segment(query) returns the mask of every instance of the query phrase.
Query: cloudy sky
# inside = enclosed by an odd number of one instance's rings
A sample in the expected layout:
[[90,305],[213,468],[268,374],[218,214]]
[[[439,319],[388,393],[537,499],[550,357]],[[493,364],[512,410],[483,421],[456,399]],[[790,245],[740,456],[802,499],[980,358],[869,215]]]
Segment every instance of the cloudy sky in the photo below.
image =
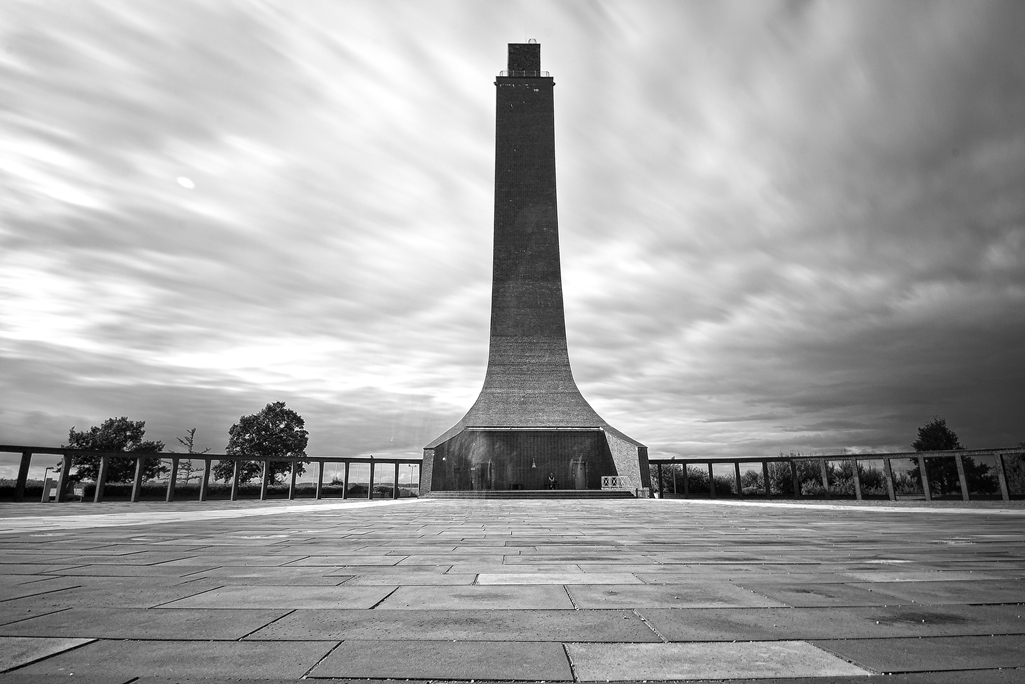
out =
[[[561,244],[570,354],[582,393],[608,422],[648,445],[652,456],[750,455],[908,449],[918,426],[938,415],[971,447],[1009,446],[1025,439],[1025,4],[1019,2],[386,2],[382,0],[303,2],[6,0],[0,14],[0,443],[59,446],[69,433],[118,415],[146,421],[147,435],[170,445],[195,426],[198,445],[222,452],[231,423],[273,401],[284,401],[307,420],[310,455],[413,455],[468,410],[483,382],[488,344],[494,175],[494,76],[505,67],[506,43],[537,39],[555,82]],[[0,456],[0,472],[9,473],[14,454]]]

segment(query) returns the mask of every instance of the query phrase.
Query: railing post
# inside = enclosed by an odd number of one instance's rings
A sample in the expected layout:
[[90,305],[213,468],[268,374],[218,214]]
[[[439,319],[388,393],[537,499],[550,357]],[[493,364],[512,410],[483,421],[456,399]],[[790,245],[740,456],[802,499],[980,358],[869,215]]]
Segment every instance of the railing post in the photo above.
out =
[[[1003,454],[997,453],[999,454],[995,454],[996,458],[997,474],[1002,500],[1009,501],[1010,496],[1006,473],[1006,468]],[[1019,455],[1019,458],[1025,458],[1025,455]]]
[[891,461],[888,457],[883,459],[884,465],[885,480],[886,484],[888,497],[890,501],[896,501],[896,496],[894,479],[892,470]]
[[763,480],[764,490],[764,494],[767,498],[771,495],[771,491],[768,461],[763,460],[762,463]]
[[793,496],[798,499],[802,496],[800,478],[799,476],[797,463],[795,459],[791,459],[789,460],[791,472]]
[[263,463],[261,479],[260,500],[262,501],[267,499],[269,479],[269,459],[264,459]]
[[373,499],[373,489],[374,481],[375,465],[372,455],[371,458],[369,468],[368,498],[368,500]]
[[664,498],[664,492],[663,469],[663,463],[657,463],[657,472],[658,486],[659,498]]
[[237,457],[233,462],[233,472],[230,499],[232,502],[237,500],[239,485],[240,461]]
[[399,498],[399,463],[396,461],[394,465],[394,479],[393,500]]
[[64,452],[62,460],[60,477],[56,494],[56,502],[62,502],[66,501],[70,474],[70,470],[73,458],[70,454]]
[[689,498],[689,469],[688,464],[686,461],[682,464],[683,486],[683,494],[685,498]]
[[290,481],[288,493],[288,500],[294,500],[295,496],[295,491],[297,471],[297,461],[292,459],[290,469]]
[[15,491],[14,498],[15,503],[23,501],[32,454],[30,451],[23,451],[21,457]]
[[350,470],[350,462],[347,460],[342,463],[344,464],[343,471],[343,486],[342,499],[347,499],[348,497],[349,480]]
[[709,462],[708,466],[709,474],[709,487],[710,495],[713,499],[715,496],[715,491],[714,474],[713,463]]
[[926,460],[924,456],[918,456],[917,460],[919,464],[920,474],[920,479],[923,490],[924,497],[927,502],[932,500],[927,470],[926,467]]
[[857,458],[856,457],[851,459],[852,470],[854,487],[856,500],[861,501],[863,497]]
[[316,488],[316,492],[315,496],[316,500],[320,500],[322,497],[323,479],[325,463],[324,461],[318,461],[318,475]]
[[208,492],[209,481],[212,464],[212,459],[206,458],[208,459],[204,459],[204,472],[200,484],[199,501],[206,501]]
[[100,503],[103,499],[105,486],[109,471],[110,456],[104,454],[100,459],[100,464],[94,494],[94,503]]
[[173,502],[175,497],[176,480],[178,475],[179,459],[178,457],[171,457],[171,471],[166,493],[165,500],[167,502]]
[[828,476],[828,470],[826,464],[826,460],[823,458],[818,459],[820,470],[820,474],[825,498],[831,498],[830,487]]
[[672,476],[673,492],[674,496],[677,495],[677,466],[676,462],[671,464],[672,470]]
[[135,503],[139,501],[141,497],[142,480],[144,467],[144,456],[141,455],[136,458],[136,464],[131,497],[131,502]]
[[743,493],[741,480],[740,463],[735,461],[735,482],[736,496],[739,498],[743,496]]
[[959,453],[954,455],[962,498],[962,500],[967,501],[969,500],[969,494],[964,466],[962,457]]

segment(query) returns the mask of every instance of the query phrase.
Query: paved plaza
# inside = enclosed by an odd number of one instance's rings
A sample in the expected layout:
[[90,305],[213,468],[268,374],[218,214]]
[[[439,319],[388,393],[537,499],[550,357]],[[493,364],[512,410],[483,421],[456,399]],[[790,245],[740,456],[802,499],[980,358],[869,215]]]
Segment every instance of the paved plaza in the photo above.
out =
[[126,682],[353,680],[364,679],[578,681],[742,680],[820,682],[1025,682],[1025,508],[814,506],[678,500],[516,501],[428,500],[387,501],[197,502],[138,504],[0,504],[0,682]]

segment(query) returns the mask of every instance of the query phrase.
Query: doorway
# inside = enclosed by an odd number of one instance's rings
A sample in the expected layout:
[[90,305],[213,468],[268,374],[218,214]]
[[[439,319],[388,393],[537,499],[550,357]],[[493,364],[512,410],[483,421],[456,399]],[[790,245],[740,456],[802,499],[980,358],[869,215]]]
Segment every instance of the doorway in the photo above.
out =
[[587,489],[587,465],[586,461],[579,457],[573,459],[570,464],[570,481],[573,488],[579,490]]

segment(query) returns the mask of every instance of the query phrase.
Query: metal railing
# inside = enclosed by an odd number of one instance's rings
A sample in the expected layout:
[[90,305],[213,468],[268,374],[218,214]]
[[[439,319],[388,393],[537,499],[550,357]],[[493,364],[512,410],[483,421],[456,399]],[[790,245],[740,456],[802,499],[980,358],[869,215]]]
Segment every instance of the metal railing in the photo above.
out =
[[184,460],[202,460],[204,464],[203,474],[200,480],[199,501],[207,501],[212,461],[233,461],[233,472],[230,501],[237,500],[239,489],[239,471],[241,462],[262,462],[261,501],[267,498],[271,462],[291,462],[288,496],[289,501],[295,498],[298,463],[316,463],[318,467],[315,498],[322,499],[324,467],[326,463],[342,463],[344,467],[342,498],[348,498],[350,465],[354,463],[370,463],[367,499],[373,499],[375,465],[394,464],[392,499],[399,498],[399,467],[404,464],[421,465],[421,458],[341,457],[324,457],[266,458],[220,454],[195,454],[168,452],[149,452],[100,451],[80,449],[18,445],[0,445],[0,452],[22,453],[13,501],[23,501],[32,457],[36,454],[62,455],[62,459],[56,494],[56,502],[67,501],[71,479],[70,472],[75,456],[100,457],[100,464],[95,484],[93,502],[102,502],[111,459],[134,459],[135,467],[130,502],[138,502],[141,496],[145,461],[154,458],[171,461],[171,470],[166,487],[165,502],[174,501],[179,463]]
[[521,78],[550,78],[550,73],[547,71],[510,71],[507,70],[499,72],[498,77]]
[[[818,477],[823,498],[833,497],[827,462],[846,462],[850,464],[854,498],[861,501],[864,497],[861,472],[858,465],[860,461],[881,461],[887,499],[895,501],[898,493],[891,461],[909,459],[914,460],[918,472],[917,477],[924,500],[933,500],[927,459],[952,459],[955,463],[961,499],[965,501],[971,500],[964,458],[994,457],[997,482],[1001,500],[1008,501],[1011,497],[1008,482],[1006,457],[1025,458],[1025,448],[980,449],[948,451],[899,452],[802,456],[707,458],[649,458],[649,466],[654,465],[657,469],[657,487],[660,498],[665,496],[666,483],[663,468],[668,465],[673,468],[672,478],[673,494],[678,496],[677,479],[682,483],[684,498],[691,496],[689,466],[707,466],[708,495],[716,497],[716,478],[713,466],[717,464],[733,464],[733,491],[719,493],[734,497],[753,496],[767,497],[779,494],[771,492],[770,479],[770,464],[789,463],[791,480],[792,498],[802,498],[801,477],[799,463],[814,463],[818,465]],[[757,494],[745,494],[742,487],[741,464],[757,463],[761,465],[761,492]],[[677,478],[675,471],[678,464],[683,466],[682,478]]]

